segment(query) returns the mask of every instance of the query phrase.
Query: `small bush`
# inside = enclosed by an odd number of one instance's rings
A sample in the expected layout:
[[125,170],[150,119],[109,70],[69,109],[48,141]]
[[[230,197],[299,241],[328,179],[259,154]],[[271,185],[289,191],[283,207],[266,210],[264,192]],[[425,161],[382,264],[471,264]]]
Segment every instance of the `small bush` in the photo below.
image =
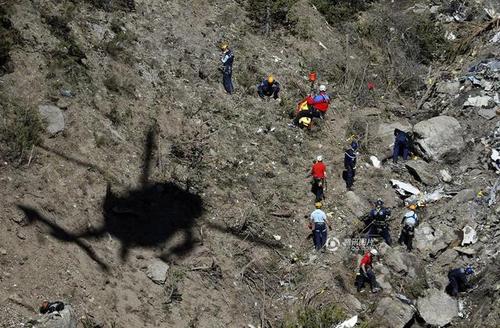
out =
[[343,310],[334,305],[328,305],[321,308],[316,308],[308,307],[298,312],[295,319],[287,320],[281,324],[280,328],[328,328],[334,326],[347,318]]
[[249,0],[247,6],[248,17],[254,22],[254,26],[263,32],[269,33],[273,29],[280,27],[289,27],[293,25],[293,21],[288,19],[288,13],[290,9],[298,0]]
[[105,51],[112,57],[116,60],[120,60],[126,63],[131,64],[131,53],[127,50],[132,47],[133,42],[137,40],[137,36],[131,31],[126,29],[119,21],[113,20],[111,25],[111,29],[115,32],[114,38],[105,44]]
[[354,19],[359,12],[368,9],[370,4],[377,0],[313,0],[310,2],[315,5],[318,10],[325,18],[331,25],[336,25],[340,22],[348,21]]
[[6,154],[8,159],[17,160],[20,164],[29,158],[29,153],[32,147],[40,143],[43,130],[43,124],[37,111],[30,107],[23,107],[6,104],[5,116],[1,122],[0,130],[1,141],[6,147]]

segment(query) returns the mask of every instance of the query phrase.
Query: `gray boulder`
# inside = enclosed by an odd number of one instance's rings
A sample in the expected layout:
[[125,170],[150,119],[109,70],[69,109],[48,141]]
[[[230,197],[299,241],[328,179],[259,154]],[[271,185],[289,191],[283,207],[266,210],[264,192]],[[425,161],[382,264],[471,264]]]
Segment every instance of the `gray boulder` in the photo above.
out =
[[356,194],[352,191],[348,191],[345,195],[346,196],[346,200],[345,204],[350,211],[357,217],[355,218],[359,218],[367,214],[370,209],[369,203],[366,200],[362,199]]
[[439,178],[435,175],[436,172],[434,168],[423,160],[418,160],[414,161],[407,161],[405,165],[408,170],[417,180],[421,182],[425,185],[435,185],[439,183]]
[[398,300],[395,300],[389,297],[384,297],[379,303],[375,311],[375,314],[380,317],[385,319],[390,328],[403,328],[413,317],[415,311],[413,307]]
[[436,91],[439,93],[451,95],[455,95],[459,93],[460,89],[460,82],[456,81],[443,81],[436,84]]
[[76,328],[78,320],[76,315],[72,309],[71,305],[65,305],[65,308],[61,311],[57,313],[52,313],[44,315],[42,318],[37,320],[37,323],[34,324],[33,327],[40,328]]
[[157,284],[164,284],[167,277],[167,273],[169,269],[169,265],[164,262],[160,260],[154,260],[154,262],[149,265],[146,272],[147,277]]
[[394,129],[398,129],[405,132],[409,132],[412,130],[412,126],[408,123],[404,122],[394,122],[389,124],[381,123],[378,127],[376,135],[382,142],[383,149],[392,149],[392,145],[394,142]]
[[39,114],[42,119],[46,124],[46,130],[49,134],[53,135],[58,133],[64,130],[65,126],[65,122],[64,117],[62,111],[59,107],[51,105],[40,105],[38,109]]
[[443,291],[435,289],[427,290],[426,296],[419,298],[417,302],[417,306],[420,316],[424,319],[427,324],[433,325],[441,327],[447,325],[454,317],[458,316],[458,302]]
[[465,145],[462,135],[462,129],[459,123],[455,118],[448,116],[439,116],[417,123],[414,127],[415,141],[429,158],[436,161],[450,163],[458,161],[460,158],[460,154]]

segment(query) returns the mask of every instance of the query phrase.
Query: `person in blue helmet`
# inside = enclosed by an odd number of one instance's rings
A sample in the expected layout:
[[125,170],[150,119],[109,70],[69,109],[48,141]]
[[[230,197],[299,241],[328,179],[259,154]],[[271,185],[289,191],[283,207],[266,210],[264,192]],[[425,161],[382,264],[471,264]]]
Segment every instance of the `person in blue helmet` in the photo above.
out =
[[446,287],[445,291],[452,296],[458,296],[459,292],[464,292],[472,287],[469,282],[469,278],[474,272],[473,268],[470,265],[464,268],[459,268],[453,269],[448,272],[448,277],[449,283]]
[[346,190],[352,190],[356,169],[357,154],[358,144],[356,141],[353,141],[350,148],[345,151],[344,158],[344,165],[345,171],[343,171],[342,176],[346,184]]

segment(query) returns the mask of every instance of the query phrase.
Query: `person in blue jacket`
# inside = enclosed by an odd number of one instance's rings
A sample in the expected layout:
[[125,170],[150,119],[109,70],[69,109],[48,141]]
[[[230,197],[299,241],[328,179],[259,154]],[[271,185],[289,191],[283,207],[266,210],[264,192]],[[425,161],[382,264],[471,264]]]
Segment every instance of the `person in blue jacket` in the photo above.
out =
[[346,150],[344,156],[344,166],[345,170],[343,173],[343,178],[346,184],[347,190],[351,190],[353,185],[356,171],[357,152],[356,151],[358,148],[358,144],[355,140],[351,144],[351,148]]
[[227,43],[223,43],[221,46],[222,53],[221,60],[223,66],[222,70],[223,74],[223,85],[225,89],[228,94],[232,94],[234,90],[232,79],[232,68],[234,59],[234,55],[232,51],[229,47]]
[[400,156],[402,156],[405,161],[409,158],[408,157],[410,149],[410,142],[408,134],[398,129],[395,129],[394,132],[395,140],[393,150],[393,163],[397,163],[399,155]]
[[457,296],[459,292],[463,292],[471,287],[468,280],[469,276],[475,272],[471,266],[467,266],[466,268],[460,268],[449,270],[448,275],[449,283],[445,289],[448,294],[452,296]]
[[276,81],[272,75],[269,75],[267,79],[262,80],[262,81],[257,87],[259,97],[263,99],[267,96],[268,97],[269,97],[273,96],[273,99],[277,99],[280,97],[278,96],[280,89],[280,85],[278,81]]

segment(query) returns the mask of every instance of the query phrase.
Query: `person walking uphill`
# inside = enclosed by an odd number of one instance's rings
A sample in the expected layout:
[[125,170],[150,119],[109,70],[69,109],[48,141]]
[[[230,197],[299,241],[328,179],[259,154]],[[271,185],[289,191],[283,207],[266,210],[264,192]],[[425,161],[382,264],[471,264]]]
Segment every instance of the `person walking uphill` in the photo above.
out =
[[415,232],[415,228],[418,224],[418,217],[415,211],[416,209],[416,205],[410,205],[409,208],[410,209],[404,216],[402,220],[402,225],[403,225],[398,242],[402,245],[406,245],[408,251],[411,251],[413,249],[412,244]]
[[408,158],[410,147],[410,142],[409,137],[407,133],[398,129],[395,129],[394,132],[395,139],[394,143],[393,154],[393,162],[397,164],[398,158],[398,157],[402,155],[404,161],[405,159],[405,162]]
[[375,273],[374,275],[372,264],[374,256],[378,256],[378,252],[376,249],[372,249],[364,255],[360,262],[359,268],[359,272],[356,277],[356,282],[357,292],[359,292],[363,289],[366,282],[369,282],[372,292],[373,293],[377,293],[380,289],[376,280]]
[[314,194],[316,196],[315,201],[320,203],[324,198],[324,192],[326,189],[326,176],[327,178],[326,170],[326,166],[323,162],[323,156],[319,155],[314,163],[308,176],[306,177],[312,176],[313,180],[312,181],[312,186],[311,190]]
[[313,232],[313,239],[316,252],[317,251],[322,250],[324,253],[324,248],[327,241],[327,226],[331,231],[331,227],[328,222],[326,213],[321,210],[322,204],[320,201],[315,204],[316,209],[311,213],[310,218],[310,227]]
[[266,97],[270,97],[272,96],[275,100],[279,98],[278,94],[280,90],[280,85],[278,81],[276,81],[272,75],[269,75],[267,79],[262,80],[262,81],[257,87],[259,97],[263,99]]
[[225,89],[228,94],[232,94],[234,90],[232,79],[232,69],[234,58],[234,54],[229,48],[228,43],[224,43],[221,45],[221,49],[223,52],[221,57],[223,77],[223,85]]
[[351,144],[351,148],[345,151],[344,160],[344,166],[345,170],[342,175],[344,180],[346,183],[346,189],[351,191],[353,186],[356,169],[357,154],[356,150],[358,149],[358,143],[354,141]]
[[471,288],[470,284],[467,278],[475,272],[471,266],[467,266],[466,268],[459,268],[450,270],[448,273],[449,284],[446,286],[445,291],[451,296],[458,296],[459,292],[463,292],[470,288]]

